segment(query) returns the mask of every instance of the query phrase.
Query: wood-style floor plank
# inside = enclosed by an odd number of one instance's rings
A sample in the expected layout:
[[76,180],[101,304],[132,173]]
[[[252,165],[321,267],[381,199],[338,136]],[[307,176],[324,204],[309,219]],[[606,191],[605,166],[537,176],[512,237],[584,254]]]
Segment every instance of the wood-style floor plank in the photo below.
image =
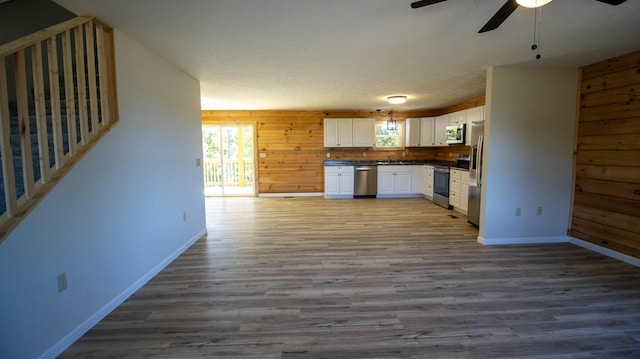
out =
[[640,358],[640,269],[570,244],[556,244],[483,247],[476,242],[477,232],[460,213],[445,210],[424,199],[387,199],[333,200],[310,198],[207,198],[207,237],[200,240],[61,355],[62,358],[486,358]]

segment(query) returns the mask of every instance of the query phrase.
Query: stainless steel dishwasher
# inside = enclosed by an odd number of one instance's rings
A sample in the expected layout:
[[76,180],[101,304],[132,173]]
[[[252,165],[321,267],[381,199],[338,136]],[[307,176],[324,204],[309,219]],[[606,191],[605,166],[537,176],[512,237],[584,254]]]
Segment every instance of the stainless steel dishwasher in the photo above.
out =
[[373,165],[368,165],[364,166],[355,166],[354,183],[354,198],[375,198],[377,194],[377,166]]

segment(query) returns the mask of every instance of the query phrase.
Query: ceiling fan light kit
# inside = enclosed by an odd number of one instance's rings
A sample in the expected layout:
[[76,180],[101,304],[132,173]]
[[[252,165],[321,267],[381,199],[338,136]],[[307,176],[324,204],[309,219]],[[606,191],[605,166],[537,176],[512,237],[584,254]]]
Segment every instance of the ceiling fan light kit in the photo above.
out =
[[[553,0],[507,0],[505,3],[482,28],[477,33],[482,33],[494,30],[496,29],[520,6],[532,8],[538,8],[551,2]],[[448,0],[421,0],[411,3],[411,7],[414,9],[436,4]],[[614,6],[620,5],[628,0],[596,0],[594,1]]]
[[534,8],[543,6],[547,4],[553,0],[517,0],[515,1],[519,4],[518,5],[529,8]]
[[391,104],[402,104],[406,102],[407,98],[407,96],[403,95],[392,95],[394,96],[389,96],[387,97],[387,101]]

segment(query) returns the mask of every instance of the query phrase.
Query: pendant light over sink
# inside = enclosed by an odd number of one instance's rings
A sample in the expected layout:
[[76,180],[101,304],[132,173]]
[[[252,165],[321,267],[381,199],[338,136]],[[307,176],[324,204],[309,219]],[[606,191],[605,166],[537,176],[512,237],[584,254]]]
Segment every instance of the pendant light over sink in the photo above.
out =
[[387,130],[390,131],[396,131],[397,129],[397,123],[395,119],[393,119],[393,110],[391,110],[390,113],[389,118],[387,121]]

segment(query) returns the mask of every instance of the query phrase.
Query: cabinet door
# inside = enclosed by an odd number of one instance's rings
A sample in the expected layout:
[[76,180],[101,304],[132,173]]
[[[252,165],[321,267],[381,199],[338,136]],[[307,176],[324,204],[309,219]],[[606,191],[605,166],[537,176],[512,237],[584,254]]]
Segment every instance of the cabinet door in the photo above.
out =
[[338,174],[337,168],[333,167],[325,167],[325,195],[338,195],[340,191],[339,175]]
[[424,145],[421,141],[421,125],[422,119],[418,118],[407,118],[405,121],[406,132],[405,136],[406,146],[412,146],[414,147]]
[[478,121],[484,121],[484,111],[485,105],[476,107],[467,110],[467,121],[465,137],[465,145],[470,145],[470,138],[471,122]]
[[[339,173],[339,178],[340,188],[339,190],[341,195],[354,195],[354,178],[353,167],[344,167],[346,168]],[[349,172],[348,168],[352,169]]]
[[371,118],[358,118],[352,120],[353,142],[353,147],[373,147],[375,144],[375,119]]
[[338,134],[339,141],[337,145],[340,147],[350,147],[353,145],[352,138],[352,119],[338,119],[338,125],[339,129]]
[[435,118],[430,117],[428,118],[422,118],[421,123],[420,130],[421,128],[420,140],[421,146],[435,146],[434,140],[435,126]]
[[462,123],[466,123],[467,119],[467,110],[463,110],[455,112],[454,112],[450,114],[449,124],[453,124],[451,125]]
[[446,146],[446,127],[449,123],[450,115],[437,116],[436,118],[434,136],[434,146]]
[[337,147],[339,142],[339,122],[338,124],[339,119],[324,119],[324,147]]
[[424,193],[423,184],[423,171],[422,166],[411,166],[411,193],[420,194]]
[[411,169],[407,166],[401,166],[394,172],[393,185],[393,192],[399,194],[407,194],[411,193]]
[[378,173],[377,194],[394,194],[394,173],[391,171],[386,171],[381,169],[389,166],[378,166]]

